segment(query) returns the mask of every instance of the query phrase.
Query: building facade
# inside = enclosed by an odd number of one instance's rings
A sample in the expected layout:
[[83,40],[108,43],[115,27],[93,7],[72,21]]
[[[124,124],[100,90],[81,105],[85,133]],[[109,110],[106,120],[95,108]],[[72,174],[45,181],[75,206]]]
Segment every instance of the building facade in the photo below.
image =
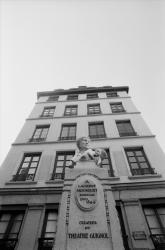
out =
[[[128,93],[128,87],[115,87],[109,86],[97,87],[89,87],[82,86],[66,90],[60,89],[52,91],[38,93],[36,104],[11,148],[0,170],[0,250],[48,250],[81,249],[88,250],[92,249],[129,250],[165,250],[165,157],[155,138],[142,118],[140,113],[134,105]],[[91,148],[102,148],[106,150],[108,156],[103,160],[101,168],[94,167],[91,162],[74,169],[68,168],[71,159],[75,154],[77,138],[83,136],[90,137]],[[97,201],[97,206],[80,204],[79,195],[83,197],[90,196]],[[96,187],[97,194],[89,187]]]

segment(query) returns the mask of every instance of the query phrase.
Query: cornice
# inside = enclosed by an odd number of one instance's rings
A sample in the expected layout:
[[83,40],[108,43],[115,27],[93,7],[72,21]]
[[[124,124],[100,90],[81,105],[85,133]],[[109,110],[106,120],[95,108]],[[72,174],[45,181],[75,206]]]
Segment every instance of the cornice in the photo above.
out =
[[51,91],[37,92],[37,98],[41,97],[42,96],[60,95],[73,94],[80,94],[100,92],[105,92],[122,91],[126,91],[128,94],[129,88],[128,86],[111,87],[113,86],[94,87],[88,87],[82,86],[84,87],[72,88],[68,89],[64,90],[65,89],[58,89]]
[[165,180],[161,180],[157,181],[157,180],[155,181],[140,182],[126,183],[111,183],[112,191],[118,191],[133,190],[150,189],[157,189],[159,188],[164,189],[165,187]]
[[[137,139],[150,138],[154,138],[157,136],[153,135],[147,135],[143,136],[133,136],[117,137],[109,137],[103,138],[91,139],[91,141],[105,141],[120,140]],[[42,142],[44,141],[40,142],[31,142],[17,143],[13,143],[12,146],[27,145],[34,145],[51,144],[68,143],[74,143],[77,141],[75,140],[69,140],[63,141],[60,140],[56,141],[48,141]]]
[[[59,186],[55,186],[39,187],[15,187],[14,189],[13,185],[11,188],[0,188],[0,195],[6,195],[4,196],[11,195],[41,195],[45,194],[49,195],[54,194],[59,194],[61,195],[63,191],[63,185]],[[111,187],[112,191],[112,192],[117,191],[123,191],[138,190],[140,191],[146,189],[152,190],[153,189],[165,189],[165,180],[161,180],[157,181],[150,181],[144,182],[124,183],[114,183],[110,181],[110,182],[105,184],[108,188],[108,184]]]
[[0,195],[26,195],[24,194],[29,195],[34,195],[57,194],[62,194],[63,186],[59,187],[55,187],[54,185],[54,187],[50,186],[46,187],[19,187],[19,188],[11,186],[13,187],[9,188],[0,188]]
[[116,99],[118,100],[121,99],[131,98],[131,96],[126,96],[120,97],[122,96],[117,96],[115,97],[101,97],[90,99],[88,99],[84,98],[86,99],[71,100],[63,100],[51,101],[47,101],[37,102],[34,104],[42,104],[49,103],[47,104],[52,103],[50,104],[57,103],[61,103],[65,102],[72,103],[74,102],[76,104],[77,102],[86,101],[84,102],[91,101],[108,100],[108,101]]
[[129,114],[128,115],[132,114],[130,115],[135,114],[141,114],[141,112],[117,112],[119,113],[115,112],[117,113],[104,113],[89,115],[80,115],[70,116],[66,116],[62,115],[64,116],[48,117],[41,117],[41,116],[37,118],[28,118],[26,119],[27,121],[32,120],[46,120],[51,119],[49,120],[58,119],[62,119],[67,118],[71,119],[71,118],[75,119],[73,118],[86,117],[91,117],[102,116],[100,117],[105,116],[110,116],[108,115],[113,116],[114,114],[114,116],[125,115]]

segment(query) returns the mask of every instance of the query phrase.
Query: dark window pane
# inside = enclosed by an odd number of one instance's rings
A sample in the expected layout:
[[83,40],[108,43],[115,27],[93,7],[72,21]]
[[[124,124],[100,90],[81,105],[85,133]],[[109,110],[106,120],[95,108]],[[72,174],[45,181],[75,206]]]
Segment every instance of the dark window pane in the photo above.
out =
[[44,117],[52,117],[54,115],[55,107],[45,107],[43,112],[41,116]]
[[142,156],[143,155],[141,151],[135,151],[136,156]]
[[31,160],[31,156],[29,157],[30,156],[26,157],[25,156],[24,162],[29,162]]
[[116,122],[120,137],[121,136],[131,136],[136,135],[136,134],[130,122],[131,121],[118,121]]
[[117,95],[118,97],[117,92],[107,92],[106,94],[108,98],[115,97],[117,97]]
[[113,113],[118,112],[124,112],[125,111],[122,105],[122,103],[110,103],[111,109]]
[[136,162],[136,158],[135,157],[131,157],[129,158],[130,162]]
[[[38,154],[36,155],[32,154],[32,155],[27,157],[26,155],[25,155],[22,163],[21,164],[20,168],[19,168],[17,173],[13,178],[14,181],[18,181],[33,180],[35,175],[36,169],[37,169],[40,158],[41,153],[40,155]],[[28,160],[30,160],[28,163],[23,161],[25,161],[26,159],[26,162],[28,157]]]
[[148,168],[148,165],[145,161],[144,163],[140,163],[140,167],[143,168]]
[[153,169],[151,168],[143,150],[143,148],[133,148],[131,149],[125,149],[126,154],[127,158],[129,164],[133,175],[137,175],[152,174],[154,173]]
[[8,223],[8,221],[1,221],[0,224],[0,234],[4,234],[6,230]]
[[105,137],[105,135],[104,124],[99,122],[100,123],[89,123],[89,136],[92,138],[98,138]]
[[67,116],[77,115],[77,106],[76,105],[74,106],[66,106],[64,115]]
[[68,95],[67,100],[78,100],[78,95],[76,94],[72,95]]
[[127,155],[130,156],[134,156],[134,152],[129,152],[128,150]]
[[107,155],[107,156],[102,162],[101,166],[106,169],[108,170],[109,176],[113,177],[114,176],[113,167],[112,169],[112,164],[109,151],[108,149],[103,149],[106,151]]
[[40,156],[33,156],[33,159],[31,160],[36,161],[38,162],[40,158]]
[[58,160],[64,160],[65,155],[58,155]]
[[137,157],[138,161],[140,162],[144,162],[145,160],[145,158],[143,157]]
[[63,127],[62,130],[61,137],[67,137],[67,136],[69,133],[69,127]]
[[61,167],[62,168],[57,167],[56,169],[56,173],[62,173],[63,172],[63,168]]
[[67,125],[62,125],[61,136],[60,135],[60,140],[75,140],[76,138],[76,124],[74,125],[75,124],[71,124]]
[[57,164],[58,168],[60,166],[63,166],[64,162],[62,161],[58,161]]
[[[19,212],[14,210],[15,211],[5,212],[1,212],[0,217],[0,238],[5,240],[4,243],[4,244],[8,245],[13,243],[13,247],[14,247],[17,241],[19,232],[20,230],[23,218],[23,212]],[[9,239],[16,239],[16,241],[13,241],[9,242]],[[2,241],[1,243],[0,241],[0,247],[1,245]],[[12,248],[10,249],[15,249],[13,248]]]
[[58,101],[59,96],[57,95],[52,95],[51,97],[50,95],[47,101]]
[[43,125],[41,126],[37,126],[31,139],[30,140],[31,142],[36,141],[41,141],[39,140],[43,141],[45,139],[46,139],[49,128],[49,125]]
[[25,168],[27,168],[29,166],[29,162],[26,162],[22,164],[22,169]]
[[133,169],[138,169],[139,168],[137,163],[131,163],[132,170]]
[[101,112],[100,108],[100,104],[90,104],[92,105],[88,105],[88,114],[100,114]]
[[54,243],[56,234],[56,230],[57,218],[58,214],[57,210],[46,210],[43,226],[41,238],[39,240],[39,246],[38,250],[42,249],[43,250],[52,250]]
[[87,94],[87,99],[93,99],[98,98],[98,93],[91,93]]
[[70,160],[74,155],[74,151],[69,151],[71,152],[57,152],[55,162],[54,173],[53,171],[52,179],[57,179],[55,178],[62,179],[64,178],[65,168],[65,167],[69,165],[70,161]]

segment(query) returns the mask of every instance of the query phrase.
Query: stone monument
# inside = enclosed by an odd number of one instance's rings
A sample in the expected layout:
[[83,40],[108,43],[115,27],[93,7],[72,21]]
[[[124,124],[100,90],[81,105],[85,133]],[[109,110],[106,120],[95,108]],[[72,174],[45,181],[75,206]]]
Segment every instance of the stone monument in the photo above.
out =
[[64,185],[62,197],[59,214],[58,224],[54,249],[55,250],[124,250],[118,216],[115,207],[115,202],[111,188],[107,181],[108,177],[108,171],[101,166],[102,161],[106,156],[105,150],[101,149],[92,149],[89,145],[89,138],[86,137],[82,137],[77,140],[77,149],[74,156],[71,160],[70,166],[66,168]]

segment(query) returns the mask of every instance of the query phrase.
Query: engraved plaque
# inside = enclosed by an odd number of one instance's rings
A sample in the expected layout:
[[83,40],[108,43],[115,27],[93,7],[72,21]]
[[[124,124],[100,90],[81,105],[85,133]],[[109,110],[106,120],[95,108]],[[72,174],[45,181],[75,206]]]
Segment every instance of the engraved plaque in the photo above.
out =
[[87,178],[83,179],[85,180],[82,180],[77,184],[75,192],[75,199],[77,204],[79,208],[85,211],[89,211],[94,209],[97,204],[97,188],[95,183],[91,180]]

